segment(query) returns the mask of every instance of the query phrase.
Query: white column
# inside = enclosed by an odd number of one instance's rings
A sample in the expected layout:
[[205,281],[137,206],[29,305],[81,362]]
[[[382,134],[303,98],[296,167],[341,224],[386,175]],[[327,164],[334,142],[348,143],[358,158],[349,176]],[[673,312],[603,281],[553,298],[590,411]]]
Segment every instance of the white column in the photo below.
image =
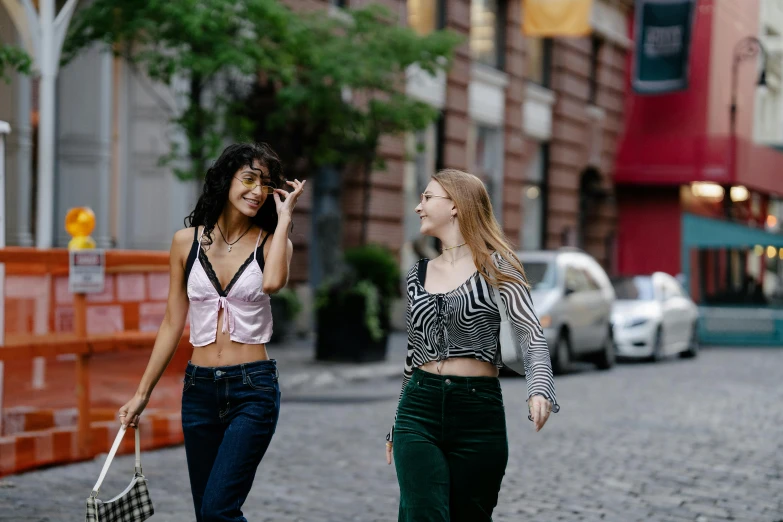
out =
[[55,16],[54,0],[41,0],[39,5],[40,33],[40,49],[39,120],[38,137],[39,141],[38,156],[38,181],[36,233],[36,247],[41,248],[49,248],[53,247],[54,209],[54,185],[55,109],[55,92],[57,64],[53,63],[55,54],[53,28]]
[[100,172],[99,181],[99,198],[97,203],[96,214],[97,228],[96,241],[98,248],[112,248],[111,218],[110,209],[112,197],[113,178],[112,165],[112,127],[113,105],[113,74],[114,60],[110,53],[104,52],[99,57],[100,79],[99,124],[98,135],[102,151],[99,167]]
[[13,240],[18,246],[30,246],[34,245],[31,223],[32,214],[31,210],[32,200],[32,155],[33,147],[31,117],[32,103],[32,83],[29,77],[24,75],[18,75],[15,80],[16,86],[16,109],[14,131],[9,137],[9,148],[13,157],[13,173],[16,198],[16,223]]

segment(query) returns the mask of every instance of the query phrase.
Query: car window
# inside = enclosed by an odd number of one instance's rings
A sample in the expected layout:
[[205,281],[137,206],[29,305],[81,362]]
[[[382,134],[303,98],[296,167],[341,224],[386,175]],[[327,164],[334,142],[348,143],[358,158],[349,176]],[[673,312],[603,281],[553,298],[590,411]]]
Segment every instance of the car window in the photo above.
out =
[[584,270],[583,273],[585,279],[587,290],[593,291],[600,290],[600,286],[589,270]]
[[539,261],[533,262],[523,262],[523,266],[527,280],[533,289],[540,290],[546,290],[554,288],[556,284],[556,268],[554,263],[543,262]]
[[[612,279],[612,284],[614,288],[617,300],[637,300],[650,301],[655,299],[652,278],[648,276],[634,276],[630,277],[617,277]],[[660,292],[660,285],[656,283],[655,292]]]
[[665,298],[668,299],[674,297],[683,297],[683,293],[681,288],[679,284],[675,281],[668,278],[663,278],[663,286]]
[[576,293],[579,292],[584,292],[587,288],[587,282],[583,270],[577,268],[573,266],[566,266],[565,278],[566,288]]

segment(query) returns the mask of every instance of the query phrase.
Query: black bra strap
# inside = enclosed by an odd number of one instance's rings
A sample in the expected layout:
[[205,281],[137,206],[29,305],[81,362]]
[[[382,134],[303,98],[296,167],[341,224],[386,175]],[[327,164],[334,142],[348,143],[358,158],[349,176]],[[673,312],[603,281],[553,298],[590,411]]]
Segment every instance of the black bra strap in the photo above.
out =
[[267,232],[259,246],[256,250],[256,260],[262,272],[265,267],[265,261],[263,253],[264,251],[264,246],[270,234],[271,233]]
[[417,268],[417,276],[419,281],[422,286],[425,284],[426,279],[427,265],[430,259],[424,259],[419,260]]
[[196,259],[199,248],[198,239],[198,227],[194,227],[194,240],[190,251],[187,259],[185,273],[185,282],[187,283],[191,271],[194,263]]

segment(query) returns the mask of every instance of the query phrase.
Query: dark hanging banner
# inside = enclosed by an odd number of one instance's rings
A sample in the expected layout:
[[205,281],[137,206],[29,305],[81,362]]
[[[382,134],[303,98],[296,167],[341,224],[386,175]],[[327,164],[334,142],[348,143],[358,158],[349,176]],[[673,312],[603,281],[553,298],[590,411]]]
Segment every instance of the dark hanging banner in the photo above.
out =
[[692,35],[696,0],[636,0],[635,10],[636,14],[635,25],[635,52],[632,85],[635,92],[641,94],[662,94],[686,89],[688,85],[689,54]]

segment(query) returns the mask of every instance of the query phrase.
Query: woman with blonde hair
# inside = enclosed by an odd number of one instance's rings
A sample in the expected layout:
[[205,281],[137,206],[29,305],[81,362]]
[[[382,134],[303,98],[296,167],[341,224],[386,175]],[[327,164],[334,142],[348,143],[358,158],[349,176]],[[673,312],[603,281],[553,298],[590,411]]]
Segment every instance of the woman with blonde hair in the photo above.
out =
[[486,188],[478,177],[449,168],[434,175],[415,210],[421,219],[420,233],[438,238],[444,247],[437,259],[421,259],[407,274],[407,316],[408,346],[401,394],[394,425],[387,436],[386,451],[387,464],[394,458],[400,490],[399,522],[490,522],[509,456],[503,401],[497,372],[502,365],[499,347],[500,317],[492,286],[497,288],[525,354],[529,418],[538,432],[547,421],[551,411],[558,412],[549,351],[529,293],[522,266],[497,223]]

